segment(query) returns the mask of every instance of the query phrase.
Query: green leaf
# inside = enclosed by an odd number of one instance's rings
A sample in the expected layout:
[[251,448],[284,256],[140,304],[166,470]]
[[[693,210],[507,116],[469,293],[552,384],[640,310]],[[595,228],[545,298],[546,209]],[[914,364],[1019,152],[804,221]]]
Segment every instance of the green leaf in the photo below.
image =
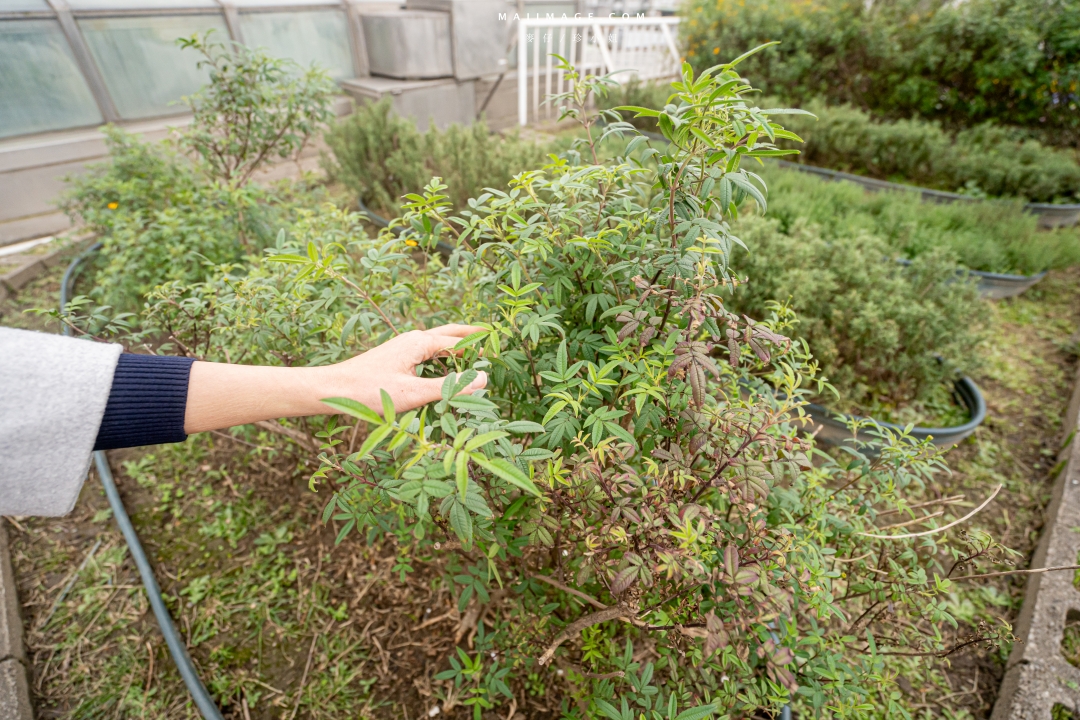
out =
[[528,421],[513,421],[500,428],[512,433],[541,433],[545,432],[545,426],[539,423]]
[[369,454],[394,430],[394,426],[390,424],[386,424],[375,429],[365,440],[358,453],[358,458],[364,458]]
[[637,447],[637,443],[633,436],[627,431],[616,423],[610,422],[605,422],[604,426],[608,431],[611,434],[623,441]]
[[335,493],[327,504],[322,515],[322,520],[323,524],[327,524],[336,506],[338,497]]
[[459,453],[455,459],[456,473],[456,483],[460,498],[464,499],[467,493],[469,480],[467,465],[469,457],[466,453]]
[[451,526],[467,550],[470,545],[471,547],[473,528],[471,516],[465,506],[458,502],[454,502],[451,507],[449,513]]
[[471,395],[463,395],[452,398],[449,403],[452,407],[469,410],[489,410],[497,408],[493,403],[485,399]]
[[353,528],[356,523],[355,519],[350,519],[342,528],[339,532],[336,538],[335,543],[336,545],[341,543]]
[[500,430],[498,431],[490,431],[482,434],[470,440],[465,446],[465,452],[471,452],[493,441],[504,437],[508,437],[509,433]]
[[517,457],[521,460],[528,461],[532,461],[545,459],[555,456],[552,451],[542,448],[529,448],[520,453]]
[[726,65],[729,67],[733,67],[740,63],[744,60],[769,47],[780,44],[780,41],[772,41],[758,46],[748,51]]
[[613,706],[605,700],[598,698],[594,698],[594,703],[599,711],[606,717],[612,720],[623,720],[621,713]]
[[395,410],[393,401],[388,393],[384,389],[380,389],[383,411],[385,420],[389,423],[394,421],[395,417]]
[[568,404],[566,401],[558,401],[550,408],[541,423],[545,426],[550,423],[553,418]]
[[382,424],[383,421],[378,414],[363,404],[348,398],[328,398],[320,401],[340,413],[347,414],[362,420],[375,424]]
[[696,127],[691,127],[690,131],[693,135],[706,144],[709,148],[716,148],[714,141],[700,129]]
[[443,400],[448,401],[453,397],[453,392],[457,378],[457,373],[450,373],[445,378],[441,387],[441,396]]
[[702,705],[682,712],[676,716],[675,720],[700,720],[704,718],[712,716],[716,711],[715,705]]
[[636,113],[635,117],[656,117],[660,115],[660,111],[638,106],[619,106],[612,109],[619,111],[627,111]]
[[290,264],[307,264],[311,261],[306,257],[294,254],[277,254],[266,257],[266,260],[270,262],[274,262]]
[[799,154],[799,150],[793,149],[764,149],[762,150],[756,150],[746,153],[747,157],[777,157],[796,154]]
[[483,330],[466,336],[459,341],[454,347],[454,349],[464,349],[470,347],[487,337],[491,331],[487,330]]
[[502,458],[490,459],[478,454],[472,454],[472,458],[474,462],[498,477],[523,490],[537,497],[541,497],[541,493],[530,478],[525,475],[516,465]]

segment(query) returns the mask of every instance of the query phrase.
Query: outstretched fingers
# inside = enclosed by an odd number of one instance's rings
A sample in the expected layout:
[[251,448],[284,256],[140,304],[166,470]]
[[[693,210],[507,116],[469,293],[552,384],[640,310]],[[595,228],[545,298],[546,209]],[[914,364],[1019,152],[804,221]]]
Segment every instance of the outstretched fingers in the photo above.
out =
[[428,329],[425,333],[433,333],[441,335],[455,336],[459,339],[466,337],[474,333],[484,331],[483,327],[458,324],[448,324]]
[[483,328],[464,325],[445,325],[421,332],[421,342],[424,355],[422,360],[427,360],[437,356],[448,356],[462,352],[453,349],[461,339],[475,332],[482,331]]

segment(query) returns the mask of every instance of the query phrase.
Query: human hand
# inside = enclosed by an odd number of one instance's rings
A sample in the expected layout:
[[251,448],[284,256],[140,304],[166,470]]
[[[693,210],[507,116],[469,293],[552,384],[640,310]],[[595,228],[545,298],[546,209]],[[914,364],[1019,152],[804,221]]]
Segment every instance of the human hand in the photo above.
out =
[[[230,365],[222,363],[198,362],[192,364],[185,415],[185,432],[192,433],[279,418],[326,414],[332,411],[321,400],[336,397],[351,398],[380,413],[382,406],[380,390],[385,390],[393,401],[396,412],[405,412],[440,399],[443,378],[421,378],[416,376],[416,366],[441,354],[449,355],[459,340],[483,328],[463,325],[445,325],[427,330],[407,332],[349,360],[330,366],[304,368]],[[470,394],[486,386],[487,375],[481,371],[477,377],[461,394]]]
[[[338,388],[336,395],[326,395],[353,399],[380,413],[382,405],[380,390],[385,390],[391,397],[396,412],[406,412],[440,399],[444,378],[422,378],[416,376],[416,366],[440,355],[449,356],[454,346],[464,337],[484,329],[479,327],[451,324],[420,331],[406,332],[360,355],[330,367],[333,386]],[[475,380],[460,393],[467,395],[486,387],[487,374],[481,371]]]

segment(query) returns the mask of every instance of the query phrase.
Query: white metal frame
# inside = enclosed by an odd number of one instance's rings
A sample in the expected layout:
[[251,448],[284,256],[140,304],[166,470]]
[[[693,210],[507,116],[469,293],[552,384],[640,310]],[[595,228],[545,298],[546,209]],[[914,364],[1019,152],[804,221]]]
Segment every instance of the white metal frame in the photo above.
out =
[[[569,90],[569,81],[565,80],[563,71],[555,68],[552,53],[565,57],[581,75],[620,73],[614,77],[620,81],[635,77],[642,80],[658,80],[677,76],[681,63],[681,57],[676,42],[678,17],[522,18],[518,20],[517,64],[518,80],[518,112],[520,125],[527,125],[531,114],[535,120],[540,119],[543,98]],[[541,66],[539,32],[547,30],[545,37],[549,51]],[[545,114],[549,119],[555,110],[548,104]],[[545,94],[540,94],[541,76]],[[530,50],[532,56],[530,73]]]

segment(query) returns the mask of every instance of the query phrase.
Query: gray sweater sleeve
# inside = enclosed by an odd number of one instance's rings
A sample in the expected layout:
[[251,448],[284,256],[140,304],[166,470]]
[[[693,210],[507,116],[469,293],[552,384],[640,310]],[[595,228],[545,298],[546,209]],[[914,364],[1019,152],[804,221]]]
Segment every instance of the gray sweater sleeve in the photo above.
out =
[[109,396],[115,369],[122,349],[120,345],[106,344],[54,335],[0,327],[0,515],[60,516],[71,512],[87,474],[92,450]]

